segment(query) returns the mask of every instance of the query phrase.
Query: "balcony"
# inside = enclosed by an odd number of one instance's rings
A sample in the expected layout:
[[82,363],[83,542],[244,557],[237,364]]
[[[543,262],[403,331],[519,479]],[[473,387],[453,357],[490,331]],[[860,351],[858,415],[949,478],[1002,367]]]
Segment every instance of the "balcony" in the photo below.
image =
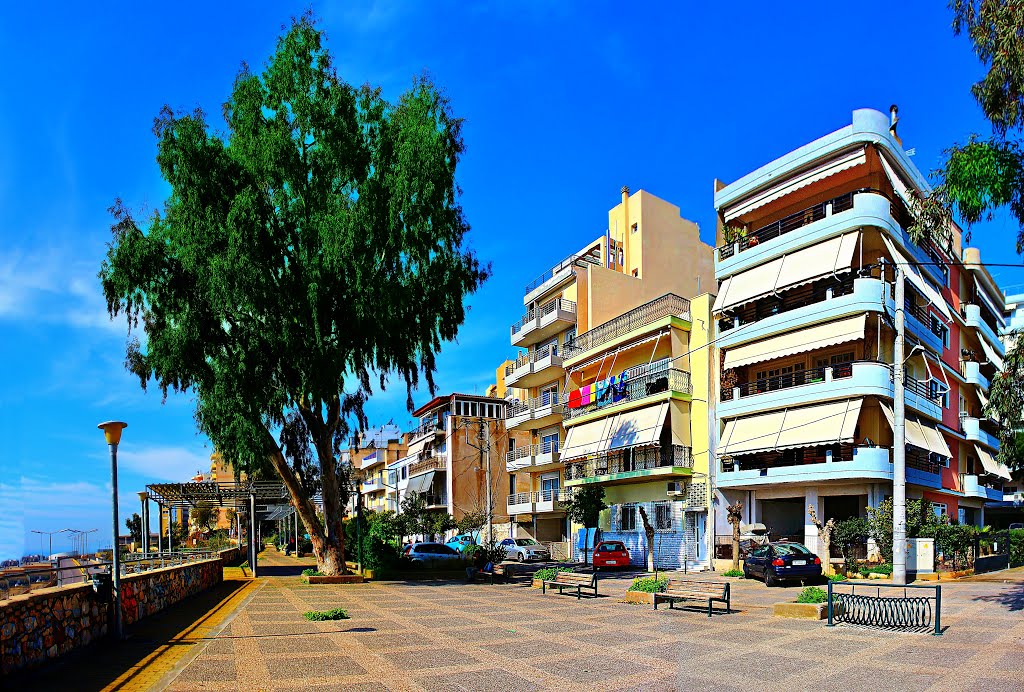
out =
[[[627,377],[625,383],[620,386],[610,386],[604,398],[586,405],[574,408],[565,407],[565,419],[567,423],[594,413],[605,413],[610,410],[620,410],[622,404],[633,402],[640,402],[653,397],[665,398],[672,395],[689,396],[692,392],[690,372],[668,367],[671,361],[667,359],[651,366],[643,366],[626,371]],[[631,370],[640,370],[643,374],[629,376]]]
[[968,327],[972,327],[978,330],[981,335],[988,341],[989,345],[993,347],[996,353],[1002,358],[1005,354],[1005,348],[998,336],[995,330],[984,317],[980,306],[975,304],[961,304],[961,310],[962,314]]
[[565,407],[560,398],[556,393],[547,394],[524,401],[514,400],[508,402],[506,425],[508,429],[536,429],[562,422]]
[[[804,370],[764,379],[748,381],[721,392],[717,410],[721,418],[735,417],[777,408],[792,407],[828,400],[872,396],[892,399],[894,395],[893,373],[891,364],[872,361],[856,361],[841,364]],[[941,420],[942,412],[938,397],[933,397],[926,384],[909,376],[905,376],[905,406],[936,420]]]
[[1001,482],[996,482],[982,481],[978,475],[970,474],[960,474],[960,487],[966,496],[980,498],[987,501],[1002,501],[1004,497]]
[[383,481],[379,478],[374,478],[372,479],[364,480],[361,485],[361,492],[366,493],[370,493],[384,490],[385,488]]
[[563,489],[553,489],[540,491],[518,493],[507,496],[507,511],[509,515],[541,513],[560,511],[564,510],[564,503],[570,498],[570,491]]
[[1000,448],[1000,441],[996,436],[986,431],[983,427],[991,424],[988,419],[980,419],[961,412],[960,417],[961,430],[968,440],[980,443],[998,452]]
[[983,375],[980,370],[983,364],[973,361],[961,361],[961,373],[967,382],[980,387],[986,391],[990,388],[990,382],[988,378]]
[[582,254],[570,255],[526,285],[524,303],[529,304],[546,292],[574,275],[574,267],[590,264],[598,266],[602,265],[600,254],[601,250],[598,244]]
[[666,448],[655,447],[626,449],[602,453],[596,457],[566,462],[565,470],[566,486],[576,486],[592,483],[610,485],[652,480],[678,478],[692,475],[693,461],[690,446],[672,445]]
[[447,412],[441,420],[433,416],[428,419],[422,420],[419,426],[414,431],[414,439],[430,434],[443,436],[445,433],[446,419],[447,421]]
[[[852,192],[852,207],[845,207],[844,195],[830,200],[833,204],[831,211],[819,209],[822,205],[811,206],[783,220],[748,233],[743,240],[718,248],[716,255],[716,278],[721,279],[761,264],[773,257],[819,243],[829,238],[855,228],[868,226],[882,229],[902,247],[910,260],[921,263],[920,269],[928,274],[936,284],[944,284],[943,276],[926,253],[912,242],[895,217],[890,200],[880,191],[865,189]],[[837,212],[837,202],[842,210]],[[751,242],[754,237],[758,238],[757,242]]]
[[423,495],[425,503],[425,507],[428,509],[442,509],[447,508],[448,503],[446,495],[442,494],[425,493]]
[[537,386],[546,383],[559,376],[562,370],[563,357],[559,352],[557,344],[552,344],[543,348],[522,355],[511,365],[505,367],[505,381],[507,386],[526,388]]
[[536,309],[532,309],[522,318],[511,326],[511,341],[513,346],[522,347],[527,347],[545,340],[556,334],[569,328],[576,324],[576,304],[572,301],[560,298],[551,301]]
[[506,469],[509,473],[526,469],[533,471],[547,470],[559,464],[559,445],[557,441],[522,446],[509,451],[506,456]]
[[409,465],[408,475],[411,477],[430,471],[444,471],[447,466],[447,461],[445,456],[439,455],[434,455]]
[[[821,448],[809,448],[802,450],[789,450],[795,453],[789,458],[783,453],[742,455],[721,462],[717,484],[723,488],[750,488],[783,483],[806,484],[871,480],[892,480],[893,474],[890,449],[878,447],[853,447],[843,444],[838,452]],[[915,454],[908,453],[906,457],[906,482],[936,489],[941,488],[941,466]],[[795,452],[803,452],[798,457]]]
[[690,322],[690,304],[689,300],[670,293],[642,305],[575,337],[572,342],[564,347],[565,360],[571,360],[585,353],[601,347],[644,327],[651,325],[658,321],[671,316]]

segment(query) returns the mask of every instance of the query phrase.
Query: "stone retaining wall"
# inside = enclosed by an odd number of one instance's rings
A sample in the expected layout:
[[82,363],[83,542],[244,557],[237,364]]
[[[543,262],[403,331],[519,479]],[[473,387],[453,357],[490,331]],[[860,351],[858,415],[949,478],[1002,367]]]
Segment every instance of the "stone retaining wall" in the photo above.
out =
[[[102,639],[108,634],[110,604],[95,593],[90,583],[34,591],[0,603],[0,674],[7,674],[25,668],[36,666]],[[122,616],[126,626],[222,582],[223,578],[222,557],[125,576],[122,580]]]

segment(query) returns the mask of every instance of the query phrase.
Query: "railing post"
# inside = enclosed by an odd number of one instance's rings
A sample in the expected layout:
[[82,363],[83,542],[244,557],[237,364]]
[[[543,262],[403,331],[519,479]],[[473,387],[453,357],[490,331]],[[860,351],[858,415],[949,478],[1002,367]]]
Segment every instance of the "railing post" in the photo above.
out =
[[827,626],[832,627],[834,626],[833,617],[833,583],[830,579],[827,585]]
[[941,625],[941,585],[935,585],[936,593],[936,602],[935,625],[934,636],[942,636]]

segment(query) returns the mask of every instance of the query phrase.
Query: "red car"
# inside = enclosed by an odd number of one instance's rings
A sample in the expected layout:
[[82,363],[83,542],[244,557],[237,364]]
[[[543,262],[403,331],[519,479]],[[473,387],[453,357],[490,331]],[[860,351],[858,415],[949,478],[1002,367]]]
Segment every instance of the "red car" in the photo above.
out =
[[594,550],[592,562],[595,570],[608,567],[625,567],[630,565],[630,555],[624,544],[620,541],[600,541]]

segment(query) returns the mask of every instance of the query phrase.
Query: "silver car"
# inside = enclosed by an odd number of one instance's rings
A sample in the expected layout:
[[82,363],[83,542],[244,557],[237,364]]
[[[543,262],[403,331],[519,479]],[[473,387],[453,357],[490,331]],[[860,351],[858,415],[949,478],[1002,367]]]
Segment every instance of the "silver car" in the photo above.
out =
[[515,559],[520,562],[524,562],[534,560],[550,560],[550,551],[532,538],[525,538],[513,539],[509,538],[503,540],[499,545],[506,550],[506,559]]
[[433,564],[451,561],[456,561],[461,560],[461,554],[457,551],[446,545],[440,543],[426,542],[418,542],[406,548],[405,553],[414,563],[428,563]]

